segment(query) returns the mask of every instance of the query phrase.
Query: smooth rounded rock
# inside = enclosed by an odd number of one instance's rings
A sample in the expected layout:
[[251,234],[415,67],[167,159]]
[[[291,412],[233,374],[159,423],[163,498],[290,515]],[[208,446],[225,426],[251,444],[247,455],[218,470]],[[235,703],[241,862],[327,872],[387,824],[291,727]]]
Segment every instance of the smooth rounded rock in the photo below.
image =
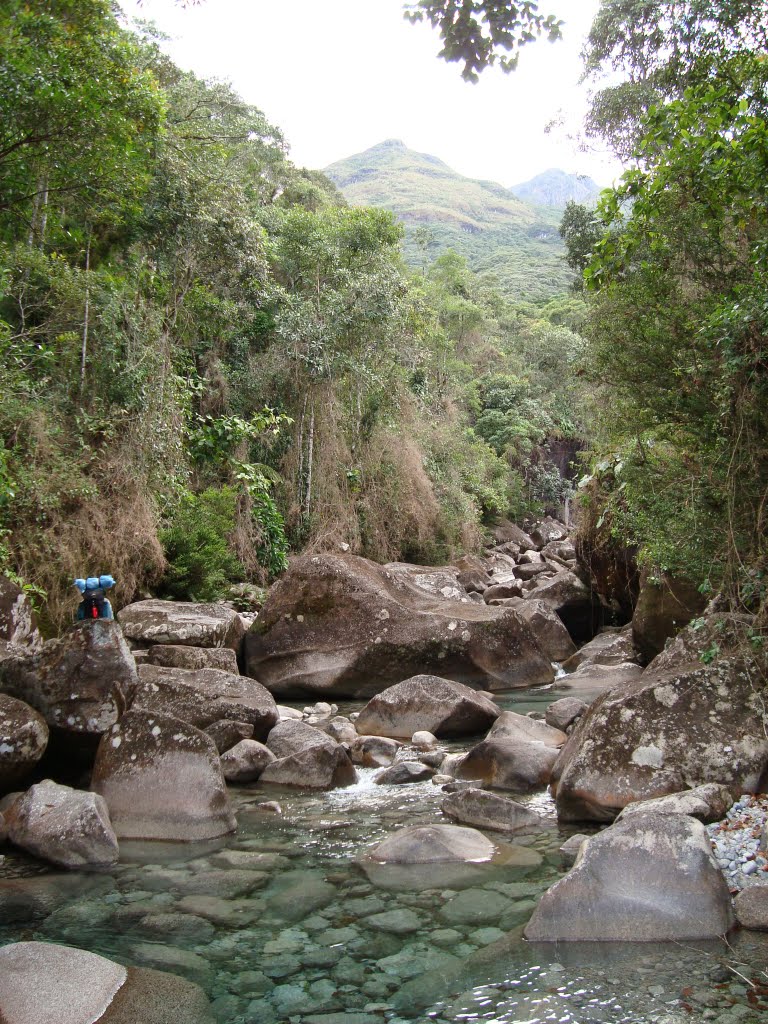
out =
[[447,795],[441,805],[442,812],[453,819],[472,826],[510,833],[521,832],[530,832],[543,829],[546,824],[539,815],[522,804],[507,797],[480,789],[465,789]]
[[768,881],[763,883],[750,885],[737,894],[734,901],[737,920],[742,927],[752,930],[768,931]]
[[355,724],[358,734],[379,735],[408,740],[417,732],[427,731],[438,737],[469,735],[485,732],[499,716],[499,710],[494,703],[463,684],[433,675],[418,675],[389,687],[372,698],[361,712]]
[[15,802],[5,818],[8,836],[12,843],[43,859],[67,868],[107,867],[117,863],[119,856],[117,838],[111,824],[106,802],[102,797],[94,793],[75,790],[47,779],[31,788]]
[[558,757],[558,749],[541,742],[524,742],[503,737],[490,738],[474,746],[456,768],[456,778],[477,780],[490,787],[520,793],[528,793],[544,787],[549,783],[553,767]]
[[126,982],[128,974],[126,968],[105,958],[83,950],[40,942],[19,942],[0,948],[0,1018],[4,1024],[91,1024],[102,1019],[118,991]]
[[245,739],[238,743],[221,756],[221,764],[224,777],[228,782],[242,783],[254,781],[259,777],[266,766],[276,760],[275,756],[269,748],[255,740]]
[[431,779],[435,773],[434,769],[420,762],[410,761],[400,761],[378,773],[374,778],[374,782],[378,785],[400,785],[419,782]]
[[575,867],[543,895],[524,933],[528,941],[662,941],[712,939],[725,935],[734,923],[728,888],[714,858],[704,825],[687,815],[636,815],[603,831],[582,845]]
[[106,799],[114,829],[119,838],[178,840],[210,839],[233,831],[236,823],[230,804],[215,744],[209,736],[185,722],[164,716],[130,711],[103,737],[98,749],[92,777],[92,789]]

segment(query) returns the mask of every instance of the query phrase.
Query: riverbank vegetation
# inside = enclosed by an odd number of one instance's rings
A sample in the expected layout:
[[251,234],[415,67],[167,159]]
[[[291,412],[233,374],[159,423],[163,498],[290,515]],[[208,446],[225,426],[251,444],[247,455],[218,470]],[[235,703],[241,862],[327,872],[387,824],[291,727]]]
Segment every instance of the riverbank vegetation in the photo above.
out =
[[513,302],[472,275],[461,258],[449,253],[414,275],[401,261],[399,224],[383,211],[350,208],[327,178],[292,165],[281,131],[224,84],[199,80],[165,58],[150,27],[126,28],[107,0],[53,0],[36,6],[13,0],[0,12],[0,547],[1,568],[37,590],[52,627],[71,616],[70,580],[86,572],[110,570],[119,581],[119,604],[149,590],[168,596],[205,599],[220,595],[225,580],[267,581],[283,568],[288,551],[343,546],[372,558],[438,561],[479,545],[484,517],[535,511],[559,501],[563,484],[547,460],[547,441],[581,434],[579,387],[567,369],[580,355],[581,299],[567,298],[537,307]]

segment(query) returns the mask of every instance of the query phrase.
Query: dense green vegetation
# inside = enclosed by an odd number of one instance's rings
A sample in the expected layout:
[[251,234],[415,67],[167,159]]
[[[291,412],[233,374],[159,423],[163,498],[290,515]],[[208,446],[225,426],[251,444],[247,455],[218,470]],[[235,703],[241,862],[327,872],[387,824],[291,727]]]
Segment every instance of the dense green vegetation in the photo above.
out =
[[511,298],[526,301],[544,301],[568,289],[574,278],[564,260],[562,243],[558,231],[559,215],[556,210],[523,203],[512,191],[493,182],[465,178],[434,156],[413,152],[398,140],[389,140],[329,166],[325,171],[352,205],[380,207],[391,211],[405,225],[404,256],[411,266],[420,267],[449,248],[466,257],[472,270],[490,279]]
[[565,371],[580,353],[581,299],[563,298],[539,307],[514,302],[470,272],[462,256],[449,253],[411,273],[401,259],[401,228],[385,210],[349,207],[327,177],[291,165],[280,131],[224,84],[203,82],[169,62],[148,30],[132,31],[118,22],[109,0],[12,0],[0,9],[0,565],[46,596],[44,609],[52,626],[68,620],[76,598],[67,594],[72,577],[109,570],[118,578],[117,604],[149,591],[176,597],[211,598],[237,580],[263,582],[281,570],[290,549],[348,547],[379,559],[441,560],[480,543],[482,520],[497,513],[528,511],[556,499],[559,486],[546,461],[547,439],[581,431],[578,396]]
[[592,29],[586,64],[596,75],[607,66],[624,73],[624,81],[598,92],[590,124],[622,152],[634,154],[635,165],[615,191],[605,194],[597,214],[570,207],[564,228],[572,265],[583,267],[590,300],[587,371],[602,400],[603,413],[596,420],[598,460],[592,490],[594,528],[624,543],[637,545],[650,572],[681,577],[708,591],[724,589],[748,608],[765,608],[768,492],[767,429],[768,234],[766,4],[694,1],[672,5],[632,0],[606,1]]

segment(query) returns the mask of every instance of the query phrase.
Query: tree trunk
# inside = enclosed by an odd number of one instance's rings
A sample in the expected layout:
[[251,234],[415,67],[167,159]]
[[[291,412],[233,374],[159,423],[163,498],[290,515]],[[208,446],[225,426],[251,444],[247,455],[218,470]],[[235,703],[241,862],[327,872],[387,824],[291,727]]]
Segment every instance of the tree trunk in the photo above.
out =
[[90,264],[91,236],[89,231],[87,240],[85,260],[85,296],[84,319],[81,350],[80,371],[80,397],[82,402],[85,389],[85,380],[88,345],[90,300]]

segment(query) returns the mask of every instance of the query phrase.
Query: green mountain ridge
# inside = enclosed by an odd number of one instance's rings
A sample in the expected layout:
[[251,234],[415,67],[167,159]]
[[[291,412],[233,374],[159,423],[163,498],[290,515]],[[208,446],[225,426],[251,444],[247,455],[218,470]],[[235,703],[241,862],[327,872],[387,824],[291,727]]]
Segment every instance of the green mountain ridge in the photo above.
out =
[[513,298],[541,302],[567,290],[574,277],[564,261],[564,247],[558,232],[560,211],[524,202],[497,182],[463,177],[437,157],[408,149],[402,141],[391,139],[328,166],[323,172],[336,184],[351,205],[380,207],[392,211],[405,227],[404,254],[410,265],[419,266],[450,248],[464,256],[474,271],[494,277],[500,287]]

